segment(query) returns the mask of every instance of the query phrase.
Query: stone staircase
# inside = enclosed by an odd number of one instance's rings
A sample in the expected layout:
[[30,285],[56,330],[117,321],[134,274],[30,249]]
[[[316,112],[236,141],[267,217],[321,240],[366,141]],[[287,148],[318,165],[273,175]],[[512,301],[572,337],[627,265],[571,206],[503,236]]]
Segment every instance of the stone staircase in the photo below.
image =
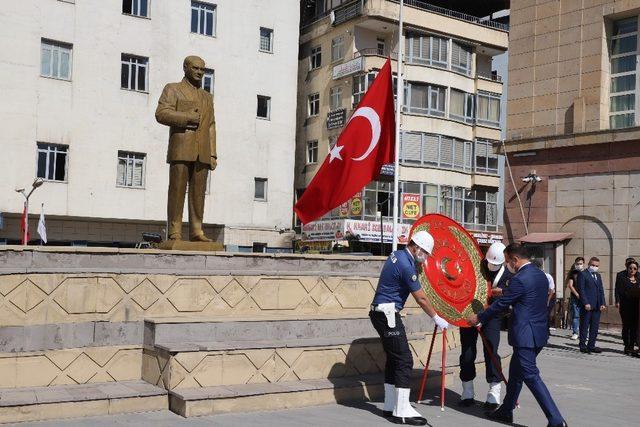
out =
[[[90,248],[0,248],[0,422],[17,422],[116,413],[170,409],[186,417],[242,410],[277,409],[338,402],[373,400],[381,398],[385,356],[367,315],[384,258],[340,256],[184,253],[167,251]],[[409,301],[405,323],[414,359],[415,375],[419,376],[426,360],[434,323]],[[452,353],[445,373],[449,379],[456,373],[457,356]],[[440,384],[439,368],[434,367],[428,386]],[[457,330],[451,330],[449,347],[453,352],[458,343]],[[442,344],[438,335],[435,350],[439,354]]]
[[[384,370],[385,355],[367,316],[334,316],[323,316],[272,317],[262,316],[237,319],[148,319],[145,323],[143,366],[143,379],[152,384],[166,388],[170,395],[170,409],[184,416],[201,415],[231,411],[238,407],[270,409],[321,404],[352,399],[377,397],[382,390],[380,373]],[[426,358],[426,330],[432,330],[433,324],[426,315],[411,315],[404,319],[410,346],[418,363]]]

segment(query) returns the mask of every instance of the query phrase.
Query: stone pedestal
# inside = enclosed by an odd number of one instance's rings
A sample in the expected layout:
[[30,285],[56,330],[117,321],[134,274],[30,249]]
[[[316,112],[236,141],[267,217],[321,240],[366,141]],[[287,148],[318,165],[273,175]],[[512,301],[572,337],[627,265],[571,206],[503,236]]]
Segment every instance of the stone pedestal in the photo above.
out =
[[159,249],[166,250],[193,251],[211,252],[220,251],[224,251],[224,247],[221,243],[217,242],[196,242],[180,240],[166,240],[159,245]]

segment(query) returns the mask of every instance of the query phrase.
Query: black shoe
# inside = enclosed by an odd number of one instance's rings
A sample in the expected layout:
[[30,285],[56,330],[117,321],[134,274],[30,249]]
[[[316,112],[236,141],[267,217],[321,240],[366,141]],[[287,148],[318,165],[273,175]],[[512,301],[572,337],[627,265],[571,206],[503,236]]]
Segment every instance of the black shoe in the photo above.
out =
[[564,421],[560,424],[548,424],[548,426],[546,427],[568,427],[567,423],[565,422],[567,421]]
[[591,352],[591,351],[587,349],[581,348],[580,351],[582,353],[590,354]]
[[598,354],[603,352],[602,351],[600,348],[596,347],[587,351],[591,352],[589,353],[594,353]]
[[458,402],[458,405],[462,407],[469,407],[474,405],[475,404],[475,400],[472,398],[468,398],[470,399],[463,399]]
[[484,408],[490,411],[495,411],[500,405],[496,403],[485,402],[483,405]]
[[486,415],[488,419],[499,422],[506,423],[513,423],[513,414],[511,414],[507,415],[502,413],[498,410],[491,412],[486,412],[485,415]]
[[382,414],[384,418],[389,418],[393,416],[393,411],[388,411],[384,410],[383,409]]
[[427,424],[427,419],[422,417],[397,417],[392,415],[390,419],[393,423],[400,424],[411,425],[422,426]]

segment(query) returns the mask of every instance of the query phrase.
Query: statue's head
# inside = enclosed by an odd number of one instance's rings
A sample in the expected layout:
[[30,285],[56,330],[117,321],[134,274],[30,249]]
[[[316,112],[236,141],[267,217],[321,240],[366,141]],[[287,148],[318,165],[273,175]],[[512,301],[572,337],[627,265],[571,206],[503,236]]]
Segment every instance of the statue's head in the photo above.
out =
[[187,56],[184,60],[183,65],[183,69],[186,77],[190,82],[192,84],[197,87],[200,87],[202,79],[204,74],[205,68],[205,62],[200,57],[196,56]]

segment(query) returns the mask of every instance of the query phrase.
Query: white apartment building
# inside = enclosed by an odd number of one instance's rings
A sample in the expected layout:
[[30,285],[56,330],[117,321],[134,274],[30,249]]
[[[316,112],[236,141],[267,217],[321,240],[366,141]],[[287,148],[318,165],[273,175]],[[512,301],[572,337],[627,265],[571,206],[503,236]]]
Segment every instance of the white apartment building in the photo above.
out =
[[50,244],[131,245],[141,240],[141,232],[164,233],[169,169],[166,159],[169,128],[157,123],[153,115],[164,84],[183,79],[182,60],[190,54],[204,58],[208,70],[202,85],[214,94],[219,166],[211,175],[205,213],[205,231],[230,249],[248,250],[253,246],[270,249],[291,248],[298,38],[299,34],[299,2],[295,0],[75,0],[23,0],[5,3],[0,11],[0,37],[4,42],[0,55],[0,91],[4,98],[0,111],[3,130],[0,140],[0,243],[18,243],[23,198],[13,190],[30,186],[36,176],[47,180],[30,198],[31,239],[37,241],[36,223],[44,203]]
[[[493,152],[501,140],[500,115],[503,80],[492,68],[492,59],[506,52],[508,45],[508,25],[488,18],[505,7],[504,2],[465,3],[442,0],[432,2],[413,0],[406,0],[404,10],[404,99],[400,147],[399,200],[402,227],[398,235],[405,234],[412,222],[425,213],[439,212],[455,219],[473,233],[481,245],[502,239],[502,191],[503,159]],[[399,2],[395,0],[308,0],[302,12],[298,85],[298,124],[295,185],[298,198],[309,184],[352,113],[387,58],[391,57],[395,84],[398,55]],[[335,209],[320,220],[300,228],[303,246],[322,251],[351,232],[370,245],[359,246],[360,250],[379,253],[380,229],[387,235],[381,237],[390,250],[393,182],[393,168],[390,172],[368,185],[349,202]]]

